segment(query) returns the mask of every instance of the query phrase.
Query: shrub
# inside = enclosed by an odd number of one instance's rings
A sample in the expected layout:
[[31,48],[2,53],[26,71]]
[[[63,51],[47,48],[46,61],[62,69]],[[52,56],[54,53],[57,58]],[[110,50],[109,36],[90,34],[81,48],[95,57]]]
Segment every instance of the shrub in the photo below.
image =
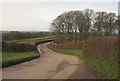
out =
[[84,42],[82,41],[80,42],[75,42],[77,43],[71,42],[69,42],[62,44],[54,42],[51,43],[52,46],[57,48],[68,49],[82,49],[84,45]]
[[105,61],[103,62],[113,63],[111,64],[119,62],[118,61],[118,38],[116,37],[110,36],[112,37],[98,37],[91,39],[87,40],[87,42],[85,46],[85,50],[84,48],[86,54],[90,57],[99,59]]
[[20,42],[22,43],[17,42],[13,42],[9,43],[4,41],[2,43],[2,51],[7,51],[5,52],[12,51],[17,52],[21,52],[34,51],[36,50],[36,45],[34,44],[29,43],[25,42],[27,43],[23,42],[25,43]]

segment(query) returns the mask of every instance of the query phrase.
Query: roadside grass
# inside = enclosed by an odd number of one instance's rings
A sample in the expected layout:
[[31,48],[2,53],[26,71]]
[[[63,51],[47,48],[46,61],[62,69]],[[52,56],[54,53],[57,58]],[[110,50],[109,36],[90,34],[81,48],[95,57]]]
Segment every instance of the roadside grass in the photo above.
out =
[[5,67],[17,64],[27,61],[31,60],[35,58],[39,57],[39,54],[36,53],[38,52],[32,51],[28,52],[20,52],[22,53],[14,52],[3,52],[2,55],[2,67]]
[[100,60],[88,57],[86,54],[82,54],[81,53],[80,58],[84,60],[84,62],[94,69],[100,74],[103,79],[105,78],[106,79],[118,79],[118,64],[114,64],[113,62],[111,66],[111,63],[105,63],[105,62]]
[[67,54],[70,55],[78,55],[82,52],[79,50],[67,49],[54,48],[54,47],[50,45],[52,44],[48,44],[48,48],[56,52],[61,53]]
[[106,63],[97,59],[95,59],[88,57],[85,53],[84,54],[82,50],[78,50],[66,49],[62,49],[53,47],[50,43],[48,46],[48,48],[56,52],[70,55],[76,55],[80,57],[83,61],[97,72],[98,72],[103,79],[118,79],[118,65],[112,64],[114,65],[112,65],[108,63]]

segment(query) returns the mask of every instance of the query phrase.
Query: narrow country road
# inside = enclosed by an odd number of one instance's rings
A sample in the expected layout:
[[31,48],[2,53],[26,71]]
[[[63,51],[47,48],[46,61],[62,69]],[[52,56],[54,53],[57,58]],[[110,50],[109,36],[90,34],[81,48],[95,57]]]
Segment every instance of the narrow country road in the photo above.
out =
[[42,44],[41,47],[42,53],[41,57],[31,61],[16,65],[9,67],[3,69],[3,74],[2,72],[3,79],[97,79],[100,77],[98,77],[96,72],[95,72],[83,63],[84,62],[77,57],[78,56],[66,55],[54,52],[51,50],[47,48],[47,44],[49,43],[44,43],[46,44]]

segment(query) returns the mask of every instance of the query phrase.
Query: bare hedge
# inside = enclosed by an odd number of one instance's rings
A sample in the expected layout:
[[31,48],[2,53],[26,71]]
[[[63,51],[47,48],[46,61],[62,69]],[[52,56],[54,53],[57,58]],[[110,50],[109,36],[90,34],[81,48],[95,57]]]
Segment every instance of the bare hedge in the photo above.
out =
[[27,43],[21,43],[17,42],[19,43],[15,42],[10,43],[3,41],[2,44],[2,49],[3,53],[5,51],[9,52],[8,51],[21,52],[33,51],[36,50],[36,45],[35,44]]

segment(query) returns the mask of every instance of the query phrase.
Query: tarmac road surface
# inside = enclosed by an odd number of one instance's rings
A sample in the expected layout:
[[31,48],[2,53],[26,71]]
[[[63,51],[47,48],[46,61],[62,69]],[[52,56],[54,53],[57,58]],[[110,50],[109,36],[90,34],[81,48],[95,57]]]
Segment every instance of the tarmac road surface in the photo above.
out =
[[35,59],[31,61],[26,62],[21,64],[18,64],[13,66],[7,67],[2,70],[2,78],[5,79],[97,79],[99,78],[97,73],[93,70],[84,64],[84,63],[81,59],[76,56],[68,55],[63,54],[54,52],[51,50],[47,48],[47,44],[49,43],[44,43],[46,44],[42,44],[40,50],[41,48],[42,53],[40,58]]

